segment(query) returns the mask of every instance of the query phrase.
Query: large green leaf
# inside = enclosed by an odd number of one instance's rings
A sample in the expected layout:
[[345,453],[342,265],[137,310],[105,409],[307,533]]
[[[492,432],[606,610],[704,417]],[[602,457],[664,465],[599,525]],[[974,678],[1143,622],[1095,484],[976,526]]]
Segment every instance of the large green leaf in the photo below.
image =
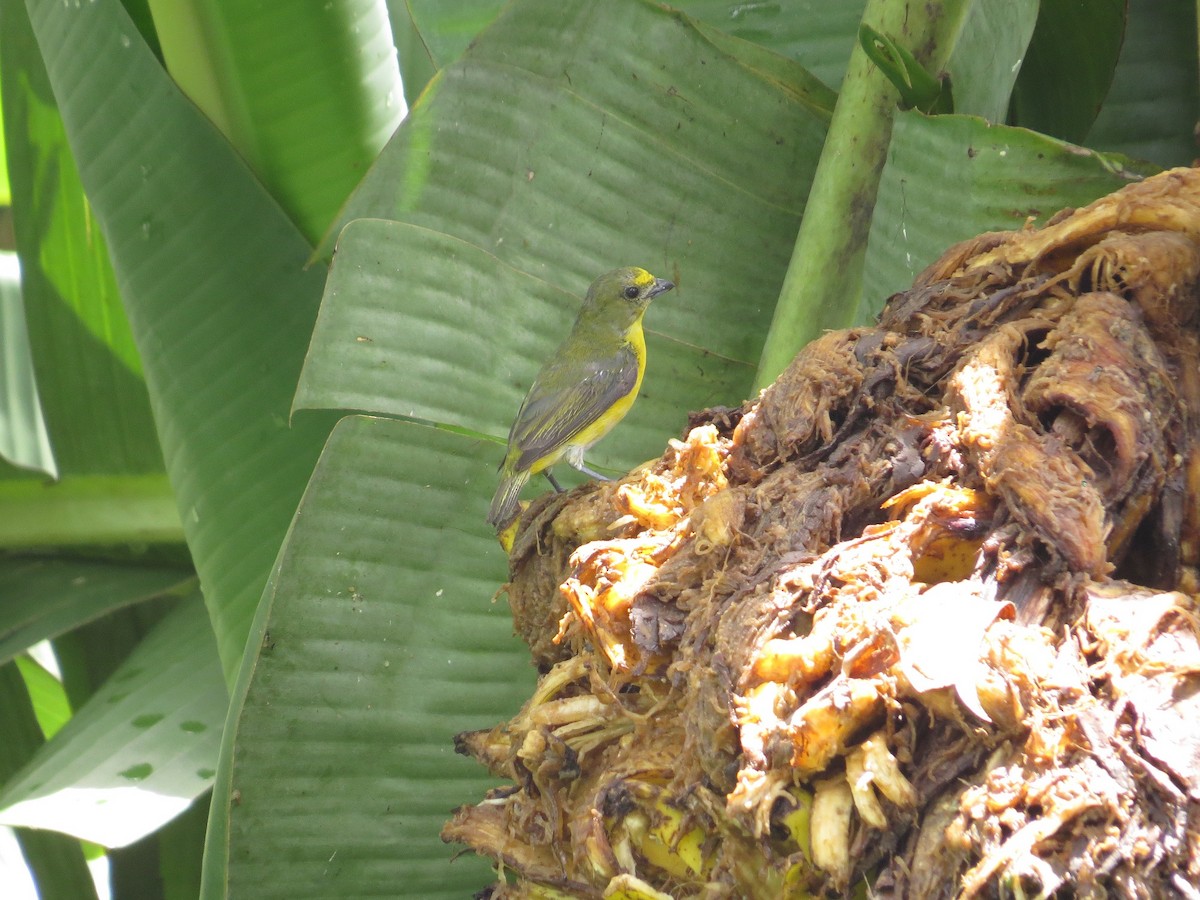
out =
[[[382,218],[406,221],[457,236],[491,252],[509,264],[559,283],[579,284],[633,256],[680,278],[680,287],[708,282],[718,269],[701,254],[719,239],[738,241],[743,218],[793,226],[801,210],[834,96],[798,65],[710,29],[697,30],[684,16],[638,0],[622,0],[619,13],[584,2],[563,3],[551,11],[534,2],[513,2],[458,61],[438,75],[351,198],[330,237],[352,218]],[[773,247],[757,245],[740,264],[738,275],[772,267]],[[754,288],[763,278],[751,276],[737,301],[739,308],[762,306]],[[700,205],[691,194],[736,204],[722,209],[706,204],[704,219],[688,218]]]
[[121,846],[150,833],[183,811],[211,784],[228,700],[205,610],[197,595],[161,622],[86,705],[9,780],[0,794],[0,823],[40,828],[74,835],[105,846]]
[[[11,206],[11,190],[8,172],[7,152],[4,130],[0,127],[0,209]],[[3,120],[3,92],[0,88],[0,124]]]
[[[856,38],[865,0],[825,3],[814,0],[793,0],[787,3],[769,2],[747,3],[730,0],[682,0],[669,4],[729,35],[761,45],[802,64],[825,84],[835,88],[841,81]],[[388,0],[392,27],[404,77],[405,91],[411,106],[437,70],[453,62],[503,7],[503,0]]]
[[837,88],[844,76],[851,51],[857,40],[858,27],[865,7],[865,0],[842,0],[832,3],[815,0],[791,0],[787,2],[739,2],[735,0],[683,0],[674,4],[689,14],[729,34],[761,45],[799,62],[830,87]]
[[30,557],[0,559],[0,663],[5,662],[31,645],[73,629],[118,609],[169,593],[176,594],[194,582],[194,576],[184,570],[165,567],[128,565],[90,561]]
[[167,67],[184,90],[222,131],[311,240],[318,238],[404,115],[406,107],[385,0],[328,0],[300,3],[249,3],[237,0],[149,0]]
[[949,52],[945,65],[952,87],[954,112],[982,117],[992,122],[1002,122],[1007,112],[1012,94],[1038,19],[1039,0],[975,0],[969,4],[957,34],[947,40]]
[[207,798],[202,798],[158,831],[131,845],[110,851],[105,855],[110,866],[108,879],[112,898],[126,900],[195,900],[200,890],[200,868],[208,810]]
[[25,684],[36,718],[44,736],[48,739],[53,737],[71,717],[72,713],[71,707],[62,684],[53,672],[34,659],[31,654],[23,654],[14,660]]
[[1195,127],[1200,98],[1200,74],[1197,67],[1197,5],[1189,0],[1131,0],[1127,28],[1111,89],[1087,138],[1087,145],[1150,160],[1162,166],[1189,165],[1197,154]]
[[403,78],[405,94],[410,106],[414,104],[435,73],[462,53],[473,39],[496,15],[504,0],[388,0],[388,6],[394,43],[397,49]]
[[[0,88],[4,94],[4,120],[24,300],[38,388],[58,469],[63,476],[147,474],[164,471],[138,355],[115,282],[105,242],[84,192],[22,0],[0,0]],[[0,519],[17,519],[21,511],[6,509],[7,485],[0,484]],[[142,170],[132,169],[129,190],[143,190]]]
[[315,316],[324,272],[304,267],[308,245],[216,130],[176,88],[118,4],[29,0],[32,22],[96,219],[107,238],[122,296],[142,358],[164,453],[190,549],[201,578],[228,677],[232,680],[242,656],[247,629],[273,559],[328,428],[328,422],[314,415],[289,427],[288,410]]
[[74,629],[51,640],[51,646],[64,688],[73,708],[82,708],[107,682],[163,619],[179,606],[179,597],[167,595],[124,608]]
[[17,828],[11,830],[15,835],[36,892],[29,895],[29,900],[94,900],[98,895],[95,882],[79,843],[76,839],[57,833],[34,829]]
[[513,638],[507,604],[491,602],[504,571],[504,556],[484,523],[487,498],[477,485],[493,483],[494,452],[490,445],[438,429],[390,420],[350,417],[338,423],[318,464],[264,599],[243,679],[235,695],[234,727],[228,727],[210,826],[204,897],[464,897],[487,880],[486,866],[466,858],[447,868],[453,850],[441,844],[437,833],[455,804],[479,799],[490,779],[477,765],[453,754],[452,736],[460,730],[490,727],[500,714],[514,712],[534,682],[527,651]]
[[41,409],[31,357],[21,292],[17,257],[10,253],[0,253],[0,357],[3,361],[0,371],[0,456],[10,464],[54,476],[57,471]]
[[[1127,0],[1091,0],[1086,4],[1074,0],[1041,0],[1036,29],[1012,97],[1012,123],[1076,143],[1082,142],[1095,120],[1109,90],[1121,48]],[[1190,42],[1193,58],[1195,50],[1194,33]],[[1162,6],[1161,0],[1150,0],[1155,6]]]
[[1063,208],[1083,205],[1153,171],[1153,167],[1135,166],[1128,160],[1108,157],[1020,128],[993,125],[971,116],[927,116],[909,111],[897,117],[877,200],[864,275],[863,303],[858,316],[863,320],[878,313],[888,296],[911,286],[914,277],[952,244],[987,231],[1021,228],[1028,220],[1042,222]]
[[164,900],[194,900],[199,896],[200,890],[204,841],[210,805],[202,798],[180,816],[173,820],[157,833],[155,837],[157,844]]

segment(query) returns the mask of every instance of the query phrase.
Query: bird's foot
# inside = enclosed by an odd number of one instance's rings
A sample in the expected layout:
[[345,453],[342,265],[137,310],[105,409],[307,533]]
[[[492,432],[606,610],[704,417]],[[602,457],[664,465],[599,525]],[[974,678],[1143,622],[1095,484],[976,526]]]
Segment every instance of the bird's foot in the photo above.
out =
[[577,463],[572,463],[573,467],[582,473],[597,481],[608,482],[615,480],[611,478],[595,471],[581,461]]

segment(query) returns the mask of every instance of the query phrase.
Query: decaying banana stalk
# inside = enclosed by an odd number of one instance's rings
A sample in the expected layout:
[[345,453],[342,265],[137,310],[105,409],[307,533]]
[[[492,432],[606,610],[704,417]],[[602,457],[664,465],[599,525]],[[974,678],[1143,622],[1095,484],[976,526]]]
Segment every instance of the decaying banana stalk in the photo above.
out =
[[877,326],[827,334],[806,348],[774,385],[738,410],[708,410],[658,459],[616,482],[543,499],[526,511],[510,559],[513,618],[543,675],[536,693],[512,722],[460,737],[460,746],[510,785],[459,811],[443,833],[498,861],[495,897],[794,897],[836,895],[868,882],[875,896],[922,898],[1068,893],[1073,896],[1195,897],[1200,879],[1200,443],[1200,171],[1175,170],[1134,185],[1035,230],[985,235],[952,248],[886,307]]

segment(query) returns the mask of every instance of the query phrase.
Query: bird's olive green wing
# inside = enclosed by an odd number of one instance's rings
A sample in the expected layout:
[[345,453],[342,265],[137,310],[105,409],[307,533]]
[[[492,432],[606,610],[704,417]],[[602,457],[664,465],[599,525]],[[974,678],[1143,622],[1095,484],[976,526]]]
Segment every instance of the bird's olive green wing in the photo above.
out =
[[519,412],[510,434],[510,447],[520,450],[516,469],[528,469],[544,457],[563,449],[584,429],[596,422],[613,404],[630,393],[638,383],[638,361],[633,349],[626,345],[608,357],[583,363],[576,360],[566,364],[552,364],[540,372]]

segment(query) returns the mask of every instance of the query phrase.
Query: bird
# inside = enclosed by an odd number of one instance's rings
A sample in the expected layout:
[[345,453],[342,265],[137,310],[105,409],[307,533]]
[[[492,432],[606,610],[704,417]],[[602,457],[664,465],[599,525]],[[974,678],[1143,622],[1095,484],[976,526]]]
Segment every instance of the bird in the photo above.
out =
[[519,510],[519,493],[533,474],[544,473],[556,491],[562,491],[549,468],[561,460],[596,480],[610,480],[585,465],[584,453],[605,435],[626,415],[637,397],[645,371],[646,352],[642,321],[647,307],[655,297],[676,287],[673,283],[638,267],[623,267],[600,276],[590,286],[571,331],[539,371],[521,405],[509,433],[506,454],[500,466],[500,481],[490,506],[487,522],[499,530],[510,524]]

